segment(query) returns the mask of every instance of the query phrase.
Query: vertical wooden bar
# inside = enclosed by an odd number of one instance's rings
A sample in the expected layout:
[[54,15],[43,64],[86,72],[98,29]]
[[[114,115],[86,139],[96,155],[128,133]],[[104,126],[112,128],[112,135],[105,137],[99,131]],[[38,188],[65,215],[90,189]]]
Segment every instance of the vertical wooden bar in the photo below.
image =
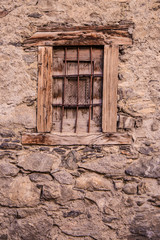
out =
[[65,74],[63,80],[63,89],[62,102],[62,106],[61,121],[61,133],[63,130],[63,122],[64,110],[65,96],[65,88],[66,80],[67,66],[67,50],[66,46],[64,51],[65,65]]
[[90,49],[90,54],[91,66],[91,70],[90,85],[90,93],[89,108],[89,114],[88,129],[88,134],[90,131],[90,127],[91,113],[91,109],[92,95],[92,79],[93,75],[92,62],[92,46]]
[[92,77],[93,75],[92,80],[92,101],[91,114],[91,118],[93,121],[93,104],[94,98],[93,97],[94,95],[94,60],[93,63],[90,64],[93,64],[93,66],[92,75],[93,73]]
[[116,132],[117,122],[117,95],[118,75],[118,60],[119,50],[118,46],[112,45],[114,46],[105,45],[104,48],[104,60],[103,79],[103,96],[102,115],[102,131],[105,132]]
[[53,64],[52,47],[38,47],[38,91],[37,110],[37,131],[40,132],[49,132],[51,131],[52,123],[52,68]]
[[75,133],[77,130],[78,116],[78,109],[79,105],[78,107],[79,103],[79,46],[77,49],[77,54],[78,68],[77,70],[78,72],[77,87],[77,103],[76,116],[75,129]]

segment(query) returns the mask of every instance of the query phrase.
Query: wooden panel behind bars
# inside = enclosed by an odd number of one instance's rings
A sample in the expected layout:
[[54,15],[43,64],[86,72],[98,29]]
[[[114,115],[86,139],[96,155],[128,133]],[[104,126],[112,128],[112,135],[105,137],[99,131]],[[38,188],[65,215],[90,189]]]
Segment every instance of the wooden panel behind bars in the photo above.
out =
[[[66,75],[75,75],[75,78],[67,77],[65,87],[65,104],[77,104],[77,84],[78,74],[91,74],[91,66],[90,47],[79,47],[79,72],[78,69],[78,60],[77,47],[68,47],[67,50],[67,64]],[[53,123],[52,132],[60,132],[61,112],[61,107],[56,106],[56,104],[62,104],[63,77],[65,73],[64,60],[64,47],[59,47],[53,49],[53,91]],[[64,112],[63,125],[63,132],[75,133],[75,125],[76,127],[76,132],[88,132],[89,107],[87,108],[78,107],[78,119],[76,123],[76,107],[69,108],[65,108]],[[94,77],[93,84],[93,104],[101,104],[102,100],[102,82],[103,60],[103,47],[93,47],[93,54],[94,68],[94,73],[102,77]],[[89,89],[90,75],[87,77],[80,77],[79,82],[79,104],[89,104]],[[93,132],[101,132],[101,106],[95,106],[92,110],[91,126],[90,131]]]
[[117,94],[118,74],[118,58],[119,48],[120,47],[116,46],[105,45],[104,48],[104,60],[103,79],[103,97],[102,116],[102,131],[105,132],[116,132],[117,122]]
[[37,111],[37,131],[40,132],[49,132],[51,131],[52,121],[52,68],[53,62],[52,51],[52,47],[38,47],[38,92]]

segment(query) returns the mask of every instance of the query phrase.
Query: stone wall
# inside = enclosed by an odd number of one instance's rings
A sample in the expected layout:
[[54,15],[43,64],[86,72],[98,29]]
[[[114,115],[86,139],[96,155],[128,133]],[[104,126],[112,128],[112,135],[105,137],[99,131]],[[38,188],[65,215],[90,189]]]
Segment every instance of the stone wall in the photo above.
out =
[[[159,107],[160,93],[160,18],[160,0],[87,0],[24,0],[1,0],[0,13],[1,22],[0,51],[0,138],[0,240],[81,240],[116,240],[120,239],[127,240],[156,240],[160,239],[160,147],[160,111]],[[133,22],[135,27],[129,30],[133,35],[133,45],[128,47],[120,47],[120,53],[118,95],[118,104],[119,118],[118,131],[127,131],[133,136],[133,144],[129,146],[105,146],[101,147],[93,146],[66,147],[60,146],[53,147],[45,146],[21,146],[21,132],[34,132],[36,128],[37,69],[37,54],[35,50],[25,51],[22,46],[23,41],[34,33],[38,26],[51,23],[55,26],[99,25],[114,24],[119,22]]]

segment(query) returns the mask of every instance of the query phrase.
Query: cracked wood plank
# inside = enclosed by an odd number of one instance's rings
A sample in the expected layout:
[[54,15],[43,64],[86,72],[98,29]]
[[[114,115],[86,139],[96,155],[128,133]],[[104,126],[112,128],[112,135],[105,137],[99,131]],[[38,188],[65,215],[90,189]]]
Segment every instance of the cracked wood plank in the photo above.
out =
[[86,30],[94,30],[98,31],[107,30],[128,30],[129,27],[134,27],[134,24],[131,22],[127,22],[129,23],[121,24],[106,25],[104,26],[105,25],[96,26],[92,25],[94,26],[71,26],[73,27],[60,26],[56,27],[51,25],[53,24],[48,25],[44,25],[44,26],[38,28],[38,31],[65,31],[63,32],[69,31]]
[[49,145],[53,146],[58,145],[120,145],[118,144],[124,145],[128,145],[132,143],[132,137],[127,133],[116,133],[106,134],[102,133],[92,134],[70,134],[58,133],[50,134],[30,133],[26,133],[22,134],[22,144],[31,145]]
[[54,29],[51,29],[47,31],[41,31],[37,32],[24,42],[24,46],[26,47],[37,46],[59,46],[66,45],[64,46],[70,45],[74,46],[75,45],[103,45],[107,44],[126,45],[131,45],[132,43],[131,35],[128,33],[128,29],[127,26],[120,26],[116,28],[117,27],[111,26],[103,26],[95,27],[91,26],[93,27],[66,28],[68,29],[63,30],[57,28],[53,30]]
[[49,132],[51,131],[52,121],[52,68],[53,62],[52,51],[52,47],[39,47],[38,50],[38,92],[37,111],[37,128],[38,132]]

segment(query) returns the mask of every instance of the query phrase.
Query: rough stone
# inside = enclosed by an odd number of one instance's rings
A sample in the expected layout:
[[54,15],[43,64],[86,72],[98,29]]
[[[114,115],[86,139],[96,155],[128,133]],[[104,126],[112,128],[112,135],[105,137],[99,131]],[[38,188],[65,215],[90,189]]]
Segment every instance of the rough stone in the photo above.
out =
[[37,183],[40,182],[45,182],[52,181],[52,177],[50,175],[41,173],[31,173],[29,176],[30,180]]
[[57,154],[55,153],[53,154],[54,160],[52,167],[51,173],[52,173],[56,172],[60,170],[61,162],[61,157]]
[[22,146],[20,144],[12,143],[3,142],[0,146],[0,149],[7,149],[20,150],[22,149]]
[[[82,237],[82,239],[85,239],[85,237],[89,237],[95,239],[110,240],[108,239],[112,236],[113,240],[116,237],[114,233],[111,231],[110,231],[108,227],[106,227],[104,222],[103,222],[96,206],[90,206],[92,207],[88,207],[87,212],[83,213],[84,214],[79,214],[76,218],[70,217],[66,224],[63,224],[63,219],[60,225],[60,228],[62,232],[70,236],[78,238],[78,237]],[[96,217],[97,220],[95,220],[95,215]]]
[[42,15],[36,12],[35,13],[29,14],[28,17],[35,18],[40,18]]
[[124,184],[121,180],[114,180],[114,186],[116,190],[121,190],[123,188]]
[[67,185],[65,186],[61,186],[61,198],[59,199],[58,200],[59,203],[64,204],[69,201],[74,200],[80,199],[84,199],[84,195],[83,192],[75,190],[74,190],[72,186]]
[[8,177],[12,176],[13,177],[17,175],[19,171],[19,167],[18,169],[15,165],[5,162],[5,161],[1,162],[0,163],[0,177]]
[[[101,212],[105,212],[106,205],[107,203],[107,199],[110,198],[110,194],[106,192],[100,191],[95,191],[91,192],[87,192],[85,195],[85,198],[90,200],[96,203],[97,206]],[[107,211],[106,212],[107,214]]]
[[32,171],[41,172],[50,172],[52,168],[52,164],[53,165],[55,160],[54,156],[53,156],[49,154],[41,153],[30,153],[32,154],[24,155],[19,156],[18,162],[18,166],[23,168],[23,169]]
[[75,183],[76,188],[92,191],[95,190],[112,190],[112,186],[113,187],[111,182],[103,177],[100,176],[95,174],[83,174],[85,175],[81,175],[76,181],[76,185]]
[[73,151],[70,152],[63,161],[62,164],[63,162],[63,166],[64,166],[68,169],[73,170],[77,168],[78,168],[77,162],[81,161],[80,160],[80,156],[77,152],[73,150]]
[[159,125],[158,121],[154,121],[152,125],[151,126],[151,130],[153,131],[157,131],[159,129]]
[[150,159],[142,159],[138,161],[135,162],[129,166],[126,170],[126,174],[133,176],[147,177],[156,178],[160,178],[160,157],[158,156],[159,157],[154,157]]
[[121,115],[120,114],[118,124],[118,128],[126,129],[130,129],[135,127],[135,119],[134,118]]
[[51,240],[50,232],[52,228],[53,224],[53,220],[52,219],[47,217],[44,213],[40,213],[42,214],[38,214],[35,216],[29,216],[25,218],[19,219],[15,219],[11,224],[9,228],[9,233],[10,239],[14,239],[37,240],[37,239],[42,240],[48,239]]
[[139,152],[140,153],[146,155],[151,155],[153,151],[153,148],[148,146],[149,147],[140,147]]
[[129,159],[138,159],[139,155],[139,154],[136,150],[131,148],[131,146],[128,146],[122,145],[118,148],[120,149],[120,153],[124,155]]
[[6,234],[1,234],[0,237],[1,240],[7,240],[8,239],[8,235]]
[[0,184],[0,190],[1,188],[0,197],[0,203],[2,206],[19,207],[32,207],[36,206],[39,202],[40,194],[40,190],[30,181],[28,177],[20,177],[21,176],[11,179],[8,178],[4,180],[1,179]]
[[152,205],[158,207],[160,207],[160,195],[156,195],[158,196],[152,196],[152,198],[147,200],[149,201],[149,203],[150,201]]
[[131,234],[132,235],[128,237],[128,240],[140,239],[152,240],[156,240],[160,239],[160,233],[159,228],[160,224],[159,217],[160,212],[152,210],[148,212],[144,211],[143,213],[137,213],[137,214],[131,224],[130,230]]
[[81,168],[88,169],[88,170],[103,174],[104,174],[108,177],[117,176],[123,176],[125,175],[124,168],[126,163],[126,159],[121,156],[115,155],[109,155],[109,156],[102,158],[99,159],[95,161],[89,161],[82,163],[78,163],[78,166]]
[[10,13],[6,10],[2,10],[4,11],[0,11],[0,18],[3,18],[4,17],[8,14]]
[[8,152],[2,151],[4,152],[0,152],[0,159],[2,159],[6,156],[10,155],[10,153]]
[[137,187],[137,191],[138,195],[141,195],[146,193],[147,191],[147,187],[145,182],[140,182],[142,183],[139,183]]
[[42,151],[49,151],[50,150],[49,147],[40,147],[39,150]]
[[9,130],[4,130],[2,131],[1,129],[0,134],[0,136],[4,138],[8,138],[16,136],[15,135],[15,133],[13,131]]
[[126,184],[123,188],[123,191],[127,194],[137,194],[137,184],[135,183],[130,183]]
[[62,171],[54,173],[52,175],[59,183],[64,184],[74,184],[74,180],[72,176],[69,172],[62,170]]
[[61,155],[65,154],[66,150],[64,149],[58,148],[54,148],[53,151],[54,151]]
[[42,190],[41,195],[41,199],[48,200],[50,200],[60,198],[61,194],[60,193],[60,188],[59,184],[58,184],[54,182],[47,182],[42,185],[40,185],[40,187]]

